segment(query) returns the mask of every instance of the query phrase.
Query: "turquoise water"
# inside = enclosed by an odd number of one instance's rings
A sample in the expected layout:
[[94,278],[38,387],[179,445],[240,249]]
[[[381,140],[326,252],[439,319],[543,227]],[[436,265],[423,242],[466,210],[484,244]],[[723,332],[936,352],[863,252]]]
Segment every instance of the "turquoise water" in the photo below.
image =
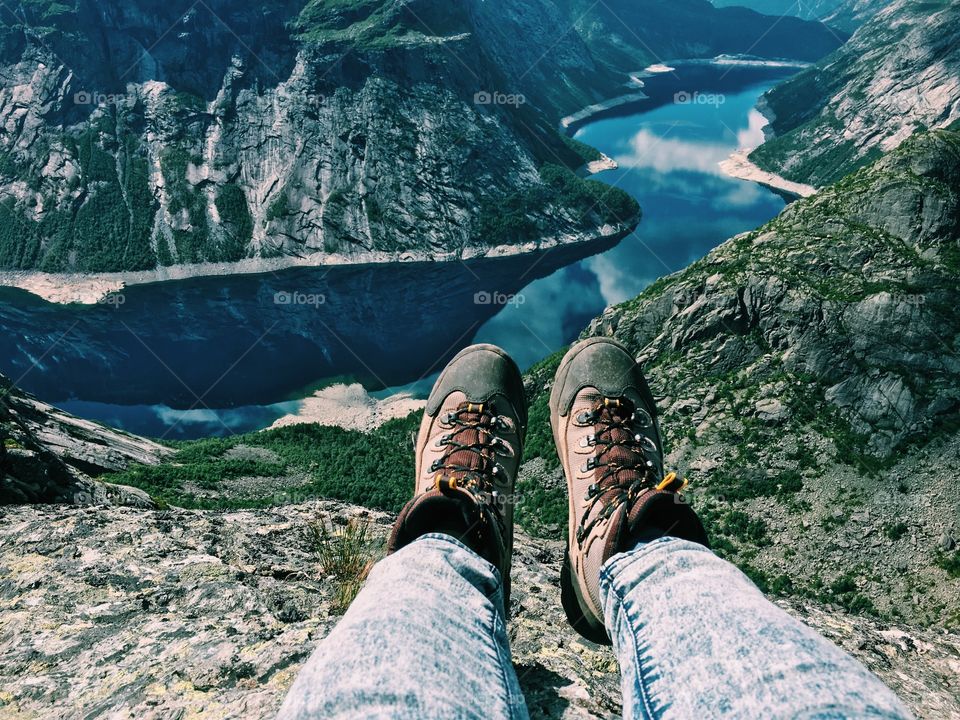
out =
[[[751,71],[744,86],[742,75],[715,70],[708,95],[718,96],[713,103],[668,103],[650,110],[635,109],[632,114],[594,121],[576,132],[575,138],[596,147],[619,163],[619,168],[593,176],[627,191],[640,202],[644,217],[637,230],[613,248],[560,269],[520,290],[524,303],[509,306],[485,324],[476,335],[476,340],[500,344],[510,351],[525,368],[574,339],[590,320],[608,307],[634,297],[660,277],[682,269],[733,235],[755,228],[777,215],[786,204],[778,195],[758,185],[726,177],[717,165],[736,149],[761,143],[763,119],[753,108],[762,93],[776,83],[784,71]],[[683,69],[656,80],[691,95],[697,88]]]
[[[783,209],[784,201],[768,189],[724,176],[717,165],[738,147],[760,143],[762,119],[753,109],[760,95],[791,71],[770,68],[734,69],[693,63],[647,80],[648,100],[582,126],[575,135],[616,160],[620,167],[594,176],[636,196],[645,214],[638,230],[621,241],[562,248],[528,256],[463,263],[430,263],[289,270],[265,275],[202,279],[129,288],[123,306],[83,308],[50,305],[20,291],[0,289],[0,358],[8,358],[1,369],[25,389],[76,414],[145,435],[181,439],[254,431],[299,408],[298,398],[330,378],[356,379],[381,396],[400,389],[424,396],[446,360],[471,342],[492,342],[503,346],[525,368],[569,343],[608,306],[633,297],[658,278],[687,266],[729,237],[764,223]],[[324,297],[323,304],[297,307],[275,303],[276,294],[294,290]]]

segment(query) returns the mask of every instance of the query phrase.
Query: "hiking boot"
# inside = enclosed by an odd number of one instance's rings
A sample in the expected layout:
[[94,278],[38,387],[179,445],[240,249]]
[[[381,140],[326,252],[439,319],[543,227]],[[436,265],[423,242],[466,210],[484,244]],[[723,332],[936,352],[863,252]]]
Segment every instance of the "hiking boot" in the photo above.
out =
[[608,338],[594,338],[578,343],[567,353],[557,371],[550,399],[551,426],[567,482],[569,497],[568,545],[561,575],[561,599],[569,621],[580,634],[594,642],[609,644],[599,596],[599,571],[609,557],[666,534],[708,545],[702,523],[679,493],[687,483],[674,473],[664,476],[662,444],[653,399],[643,374],[630,353],[618,343]]
[[456,355],[439,377],[428,399],[416,444],[416,477],[414,498],[401,510],[388,543],[388,552],[396,551],[424,534],[442,532],[459,539],[499,569],[504,585],[504,597],[508,608],[509,583],[513,538],[513,493],[526,430],[527,414],[522,378],[514,361],[502,350],[492,345],[473,345]]

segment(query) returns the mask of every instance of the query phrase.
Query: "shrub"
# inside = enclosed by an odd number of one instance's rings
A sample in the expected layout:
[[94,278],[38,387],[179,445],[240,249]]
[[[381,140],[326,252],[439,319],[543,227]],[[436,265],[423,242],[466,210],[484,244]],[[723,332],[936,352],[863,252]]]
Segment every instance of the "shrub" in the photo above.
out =
[[320,573],[333,583],[333,597],[331,601],[331,613],[343,614],[359,592],[370,571],[380,556],[377,544],[369,537],[370,522],[353,517],[344,525],[335,528],[321,516],[310,525]]

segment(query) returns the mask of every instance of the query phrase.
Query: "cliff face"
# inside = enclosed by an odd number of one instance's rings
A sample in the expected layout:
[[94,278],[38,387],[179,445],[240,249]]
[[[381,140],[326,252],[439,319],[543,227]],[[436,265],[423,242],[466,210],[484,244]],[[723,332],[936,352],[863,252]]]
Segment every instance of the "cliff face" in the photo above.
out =
[[0,505],[27,503],[129,504],[149,507],[154,504],[145,493],[95,481],[93,477],[124,469],[133,464],[155,464],[173,454],[171,450],[151,441],[111,429],[70,415],[50,406],[19,390],[5,377],[0,374]]
[[794,181],[820,186],[829,184],[895,148],[917,130],[944,128],[960,120],[960,5],[952,2],[916,3],[898,0],[870,20],[836,53],[768,92],[761,101],[761,108],[771,119],[769,130],[773,136],[749,156],[758,165]]
[[[636,206],[628,196],[588,185],[568,174],[540,177],[544,165],[575,166],[580,160],[504,76],[482,46],[485,8],[472,13],[430,0],[401,4],[368,2],[352,10],[324,2],[242,5],[224,0],[202,4],[100,1],[73,5],[34,3],[4,15],[0,98],[0,194],[7,219],[0,235],[0,267],[54,271],[137,270],[167,265],[322,252],[353,254],[368,250],[448,252],[561,237],[571,240],[600,235],[604,226],[635,222]],[[562,47],[567,69],[592,70],[583,47]],[[595,207],[599,191],[607,201]]]
[[[278,0],[268,3],[97,0],[64,2],[37,0],[0,13],[0,206],[6,220],[0,226],[0,268],[80,272],[149,270],[163,266],[337,253],[357,259],[368,251],[434,253],[484,252],[494,246],[580,240],[628,227],[637,219],[636,203],[619,191],[585,183],[565,171],[583,160],[554,130],[560,115],[621,92],[626,76],[649,58],[649,51],[633,45],[615,50],[621,66],[610,63],[613,39],[570,32],[572,9],[549,0],[476,0],[453,4],[432,0],[349,2]],[[703,38],[657,46],[660,52],[703,56],[736,49],[725,39],[741,21],[724,15],[688,28],[687,17],[661,12],[649,19],[669,37]],[[793,43],[754,51],[814,59],[837,45],[816,26],[802,23],[791,30]],[[755,15],[747,27],[756,37],[783,31]],[[643,14],[626,15],[650,33]],[[696,12],[716,12],[704,1]]]
[[[957,540],[960,536],[960,489],[954,479],[960,470],[960,322],[956,290],[960,281],[960,135],[941,130],[913,138],[894,153],[811,198],[794,203],[769,225],[732,239],[688,269],[660,281],[636,299],[611,309],[589,327],[589,334],[610,334],[627,344],[643,362],[663,414],[671,463],[692,477],[694,506],[707,518],[715,544],[774,592],[829,601],[860,613],[954,626],[960,623]],[[535,418],[553,365],[531,374]],[[529,484],[556,487],[548,466]]]

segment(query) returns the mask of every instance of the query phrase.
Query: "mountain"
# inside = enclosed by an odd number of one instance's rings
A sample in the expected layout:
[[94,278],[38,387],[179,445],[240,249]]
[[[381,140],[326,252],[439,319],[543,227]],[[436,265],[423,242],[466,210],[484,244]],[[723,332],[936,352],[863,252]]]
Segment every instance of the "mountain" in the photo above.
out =
[[772,137],[749,156],[757,165],[793,181],[820,186],[831,183],[898,146],[917,130],[947,127],[960,120],[960,3],[946,1],[919,3],[897,0],[858,30],[846,45],[814,66],[769,91],[761,101],[761,111],[771,119],[768,131]]
[[767,15],[796,17],[808,20],[819,20],[834,28],[851,33],[868,19],[878,12],[886,4],[884,0],[809,0],[805,1],[795,0],[713,0],[713,4],[718,7],[740,6],[748,8]]
[[7,378],[0,374],[0,505],[30,503],[129,504],[152,508],[153,503],[145,493],[133,489],[100,482],[94,479],[107,473],[124,470],[133,465],[155,465],[172,455],[171,450],[154,442],[69,415],[21,391]]
[[560,0],[568,9],[574,25],[600,63],[612,68],[637,70],[648,64],[683,58],[711,57],[719,54],[750,55],[774,59],[786,58],[814,62],[841,45],[846,36],[823,25],[794,18],[769,17],[741,7],[716,8],[706,0],[679,0],[667,3],[656,0],[612,0],[598,4],[585,0]]
[[[250,5],[231,0],[135,0],[31,0],[0,11],[0,269],[79,273],[140,271],[201,264],[200,275],[245,259],[247,272],[295,263],[333,253],[354,260],[448,257],[614,236],[635,225],[639,208],[626,193],[579,178],[569,171],[598,154],[557,134],[556,122],[563,114],[623,92],[628,74],[653,56],[634,41],[622,46],[623,28],[609,38],[571,32],[571,8],[548,0],[470,0],[453,4],[436,0],[280,0]],[[814,60],[839,43],[820,26],[714,9],[703,0],[686,0],[668,13],[656,4],[624,15],[645,37],[657,22],[668,41],[657,52],[705,55],[749,49],[746,37],[768,37],[754,52]]]
[[[212,263],[322,252],[355,255],[370,251],[444,253],[531,242],[584,239],[623,230],[636,222],[637,206],[629,196],[579,179],[567,170],[583,160],[505,80],[482,46],[472,24],[482,15],[432,0],[405,3],[281,2],[247,5],[228,0],[205,3],[100,0],[74,4],[34,2],[3,14],[0,90],[0,195],[7,218],[0,236],[0,267],[79,272],[141,270],[176,264]],[[567,63],[591,71],[589,57],[572,48]]]
[[[750,574],[780,605],[867,664],[923,719],[954,717],[960,707],[957,687],[960,506],[960,317],[955,302],[960,263],[960,133],[937,131],[918,134],[888,155],[811,198],[796,202],[768,226],[732,239],[702,260],[596,319],[584,334],[612,334],[638,354],[659,400],[671,463],[693,479],[690,499],[708,524],[714,548]],[[28,456],[34,469],[57,474],[80,458],[91,473],[112,466],[120,471],[100,478],[101,487],[151,501],[159,508],[28,506],[0,508],[0,626],[19,630],[0,634],[0,708],[45,719],[85,714],[271,716],[318,640],[328,633],[359,583],[325,558],[324,547],[347,547],[365,562],[378,557],[394,511],[409,494],[413,468],[409,440],[418,416],[391,420],[368,433],[311,425],[184,444],[173,454],[155,444],[80,421],[24,395],[3,381],[4,475]],[[619,714],[619,679],[613,653],[578,638],[563,620],[558,594],[563,544],[558,538],[566,506],[544,410],[558,354],[527,373],[531,425],[519,489],[510,635],[522,685],[534,718],[606,718]],[[107,673],[93,660],[111,657]],[[59,692],[66,677],[72,693]]]
[[[960,491],[954,479],[960,470],[960,317],[956,293],[960,282],[960,133],[938,131],[918,135],[887,156],[808,199],[795,202],[770,224],[732,239],[685,270],[657,282],[637,298],[610,309],[592,324],[585,335],[610,335],[627,344],[643,364],[663,414],[670,463],[692,479],[692,503],[705,518],[716,547],[772,592],[837,604],[855,613],[925,624],[960,626],[960,520]],[[545,418],[548,389],[559,355],[529,373],[528,384],[532,396],[530,452],[543,465],[530,465],[523,488],[540,488],[540,518],[563,525],[565,505]]]

